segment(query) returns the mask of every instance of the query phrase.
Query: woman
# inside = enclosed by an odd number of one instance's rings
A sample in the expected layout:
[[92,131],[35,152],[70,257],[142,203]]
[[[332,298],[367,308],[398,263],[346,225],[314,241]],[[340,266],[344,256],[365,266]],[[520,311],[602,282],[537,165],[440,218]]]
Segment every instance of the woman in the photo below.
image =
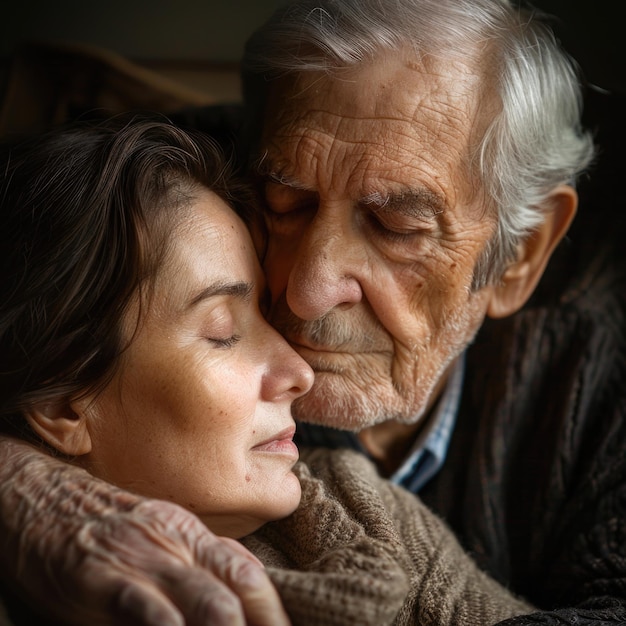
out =
[[3,218],[8,224],[3,262],[2,317],[2,415],[11,420],[21,413],[35,435],[97,476],[146,495],[166,497],[190,508],[215,532],[232,538],[248,534],[268,520],[284,517],[295,509],[300,499],[300,485],[291,470],[297,459],[290,403],[312,385],[311,369],[264,320],[259,308],[263,295],[261,275],[246,228],[222,198],[229,198],[224,168],[214,148],[204,140],[193,142],[174,127],[158,123],[130,124],[120,129],[117,122],[87,129],[80,127],[38,142],[11,153],[9,189],[4,195]]
[[[346,451],[307,451],[309,466],[298,464],[290,405],[312,386],[312,370],[263,319],[263,278],[248,231],[232,207],[251,221],[254,203],[250,192],[234,183],[214,145],[206,137],[181,130],[162,120],[116,119],[93,125],[75,125],[6,150],[2,158],[2,284],[0,292],[0,414],[6,431],[41,443],[97,476],[138,494],[170,500],[193,511],[214,533],[242,540],[265,562],[295,624],[445,624],[492,623],[530,608],[490,581],[465,556],[447,527],[410,495],[381,480],[367,459]],[[447,572],[464,583],[453,594]]]

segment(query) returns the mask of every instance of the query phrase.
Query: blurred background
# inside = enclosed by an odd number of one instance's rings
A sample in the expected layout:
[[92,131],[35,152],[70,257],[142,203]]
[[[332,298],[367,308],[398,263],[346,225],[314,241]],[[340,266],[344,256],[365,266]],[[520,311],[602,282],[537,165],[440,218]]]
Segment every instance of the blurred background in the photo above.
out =
[[16,44],[25,39],[70,40],[102,46],[134,59],[152,59],[207,60],[219,62],[234,62],[240,58],[244,41],[252,30],[266,19],[282,0],[108,0],[104,3],[87,0],[8,0],[12,6],[11,12],[2,18],[2,54],[7,55]]
[[[280,4],[281,0],[112,0],[97,3],[90,0],[8,0],[0,26],[0,58],[5,68],[7,60],[20,43],[31,40],[60,41],[86,43],[113,51],[131,60],[168,68],[172,72],[189,70],[193,64],[226,68],[234,68],[241,55],[246,37]],[[626,90],[626,48],[619,2],[608,0],[536,0],[534,6],[555,16],[553,25],[565,48],[577,59],[589,81],[605,89]],[[236,89],[236,85],[229,85],[226,89]]]

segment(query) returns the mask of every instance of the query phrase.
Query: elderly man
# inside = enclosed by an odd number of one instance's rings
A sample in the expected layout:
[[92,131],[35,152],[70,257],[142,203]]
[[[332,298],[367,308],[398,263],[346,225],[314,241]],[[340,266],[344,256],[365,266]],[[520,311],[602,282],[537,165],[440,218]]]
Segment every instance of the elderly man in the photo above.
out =
[[578,199],[571,183],[590,160],[590,142],[578,126],[577,84],[571,68],[544,27],[516,17],[505,2],[301,2],[286,10],[247,44],[248,98],[261,115],[258,169],[264,183],[269,231],[265,265],[275,304],[273,321],[316,372],[315,388],[296,405],[300,420],[355,431],[357,435],[304,425],[301,438],[307,444],[356,447],[374,459],[382,473],[417,493],[448,521],[483,568],[540,607],[557,611],[552,618],[534,616],[528,620],[625,620],[626,593],[623,554],[625,476],[623,303],[617,307],[617,294],[565,292],[559,308],[533,307],[513,317],[533,293],[550,257],[573,219]]
[[[575,72],[545,26],[501,0],[299,0],[274,16],[249,42],[244,63],[246,98],[258,132],[252,139],[254,171],[266,194],[268,234],[263,258],[274,303],[271,319],[316,371],[315,387],[296,407],[305,444],[356,447],[375,461],[381,473],[417,494],[451,525],[466,548],[487,573],[538,607],[537,612],[510,623],[624,623],[626,619],[626,431],[624,394],[623,295],[608,281],[593,281],[596,264],[580,281],[572,280],[527,307],[550,258],[573,220],[579,200],[572,184],[593,158],[590,138],[580,130],[580,97]],[[2,446],[2,504],[5,533],[22,541],[8,557],[31,575],[44,563],[65,570],[60,582],[72,586],[71,568],[94,574],[93,582],[76,582],[95,615],[114,610],[143,624],[215,623],[246,618],[252,623],[272,623],[276,600],[265,577],[247,558],[199,529],[185,513],[95,484],[12,441]],[[46,571],[29,583],[32,596],[44,597]],[[87,522],[89,543],[68,536]],[[32,510],[42,502],[47,505],[45,517]],[[88,513],[106,513],[103,522]]]

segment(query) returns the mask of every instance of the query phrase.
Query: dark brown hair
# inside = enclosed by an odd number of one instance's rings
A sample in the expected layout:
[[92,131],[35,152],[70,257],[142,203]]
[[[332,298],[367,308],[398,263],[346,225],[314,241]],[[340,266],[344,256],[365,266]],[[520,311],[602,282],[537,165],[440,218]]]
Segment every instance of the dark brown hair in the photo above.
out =
[[[178,128],[163,118],[124,116],[96,123],[76,123],[1,149],[0,160],[0,416],[7,426],[16,424],[16,417],[36,402],[75,397],[107,381],[126,345],[121,325],[133,296],[150,284],[167,247],[168,237],[192,200],[194,191],[200,184],[241,209],[253,198],[232,181],[230,171],[215,143],[203,134]],[[242,201],[233,198],[233,188]]]

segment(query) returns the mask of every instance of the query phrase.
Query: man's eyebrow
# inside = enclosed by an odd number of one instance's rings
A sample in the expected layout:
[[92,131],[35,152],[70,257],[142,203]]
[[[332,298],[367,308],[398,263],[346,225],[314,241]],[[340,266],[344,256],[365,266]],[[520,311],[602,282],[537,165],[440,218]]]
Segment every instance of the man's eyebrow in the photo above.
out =
[[257,176],[266,182],[271,182],[299,190],[311,191],[310,188],[295,177],[288,174],[282,170],[282,168],[271,163],[266,151],[262,156],[254,160],[253,165],[253,170]]
[[361,198],[360,203],[371,207],[374,212],[394,212],[403,214],[409,217],[430,218],[434,217],[444,212],[446,208],[446,202],[437,194],[425,189],[386,193],[375,192],[367,195]]
[[218,281],[202,289],[191,298],[188,303],[187,308],[191,308],[203,301],[216,296],[231,296],[245,300],[249,300],[255,287],[250,283],[244,282],[228,282]]
[[268,171],[263,176],[266,182],[271,182],[294,189],[304,191],[312,191],[312,189],[294,177],[287,174],[276,171]]

